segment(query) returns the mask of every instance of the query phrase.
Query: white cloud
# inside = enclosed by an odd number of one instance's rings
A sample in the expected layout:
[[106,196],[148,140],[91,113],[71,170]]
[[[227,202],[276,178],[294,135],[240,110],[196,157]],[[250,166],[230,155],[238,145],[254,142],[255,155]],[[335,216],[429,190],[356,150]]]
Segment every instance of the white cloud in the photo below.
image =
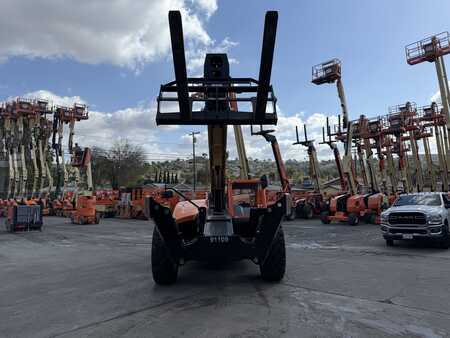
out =
[[86,104],[86,102],[79,96],[59,96],[49,91],[45,90],[39,90],[37,91],[31,92],[24,95],[22,96],[25,98],[31,98],[29,99],[39,98],[43,99],[48,100],[50,105],[72,106],[75,103]]
[[3,18],[0,22],[0,59],[4,60],[14,56],[23,56],[31,58],[56,58],[67,57],[80,62],[93,64],[108,63],[137,70],[146,63],[166,57],[170,51],[170,43],[167,14],[169,10],[177,9],[182,12],[186,45],[193,51],[202,50],[206,47],[222,46],[226,48],[229,43],[229,39],[217,44],[205,30],[204,23],[217,9],[217,0],[159,0],[155,1],[141,0],[91,0],[87,1],[51,0],[1,0],[0,5],[0,12]]
[[217,1],[218,0],[191,0],[193,4],[197,4],[198,7],[205,12],[208,16],[208,17],[212,15],[217,9],[218,8]]
[[[442,103],[441,98],[440,90],[439,90],[433,94],[430,99],[430,102],[435,102],[439,104],[441,104]],[[450,81],[448,83],[450,88]]]

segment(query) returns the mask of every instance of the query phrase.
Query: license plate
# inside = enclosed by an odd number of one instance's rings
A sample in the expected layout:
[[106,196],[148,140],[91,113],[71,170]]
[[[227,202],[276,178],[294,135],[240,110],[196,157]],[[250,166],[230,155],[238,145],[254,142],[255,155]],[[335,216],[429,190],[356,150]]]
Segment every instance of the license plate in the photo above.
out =
[[403,234],[403,239],[413,239],[413,235],[411,234]]

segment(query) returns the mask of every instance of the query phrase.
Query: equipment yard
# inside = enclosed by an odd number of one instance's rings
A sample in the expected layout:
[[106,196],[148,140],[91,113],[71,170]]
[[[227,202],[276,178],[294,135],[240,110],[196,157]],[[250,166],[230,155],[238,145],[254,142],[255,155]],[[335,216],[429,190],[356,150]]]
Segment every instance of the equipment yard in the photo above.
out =
[[450,298],[448,277],[450,273],[450,251],[440,249],[434,244],[415,242],[396,242],[395,247],[386,247],[378,226],[367,224],[351,227],[344,223],[322,224],[319,219],[284,222],[287,253],[286,277],[279,283],[262,282],[257,265],[247,260],[223,266],[214,266],[191,261],[180,268],[177,285],[157,286],[152,280],[150,259],[153,225],[152,221],[105,219],[98,225],[71,225],[69,218],[45,217],[43,232],[0,233],[0,312],[2,337],[99,337],[122,336],[186,337],[313,336],[372,336],[438,337],[450,335]]

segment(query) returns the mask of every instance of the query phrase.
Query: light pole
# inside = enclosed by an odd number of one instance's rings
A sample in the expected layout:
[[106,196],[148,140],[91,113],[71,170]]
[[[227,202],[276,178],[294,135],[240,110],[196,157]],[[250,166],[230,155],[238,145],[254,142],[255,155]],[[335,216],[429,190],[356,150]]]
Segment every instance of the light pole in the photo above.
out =
[[193,131],[187,135],[189,135],[193,136],[192,137],[193,157],[193,190],[195,193],[196,189],[196,171],[195,146],[196,140],[195,135],[200,134],[200,132],[195,132]]

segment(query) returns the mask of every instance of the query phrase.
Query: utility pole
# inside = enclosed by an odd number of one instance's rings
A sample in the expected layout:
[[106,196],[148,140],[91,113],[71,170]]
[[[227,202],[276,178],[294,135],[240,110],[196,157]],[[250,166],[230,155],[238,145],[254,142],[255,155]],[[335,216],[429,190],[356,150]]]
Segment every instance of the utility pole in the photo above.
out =
[[196,181],[197,177],[196,172],[196,163],[195,148],[196,140],[195,135],[200,134],[200,132],[195,132],[193,131],[187,135],[192,135],[193,159],[193,190],[195,193],[196,189]]

